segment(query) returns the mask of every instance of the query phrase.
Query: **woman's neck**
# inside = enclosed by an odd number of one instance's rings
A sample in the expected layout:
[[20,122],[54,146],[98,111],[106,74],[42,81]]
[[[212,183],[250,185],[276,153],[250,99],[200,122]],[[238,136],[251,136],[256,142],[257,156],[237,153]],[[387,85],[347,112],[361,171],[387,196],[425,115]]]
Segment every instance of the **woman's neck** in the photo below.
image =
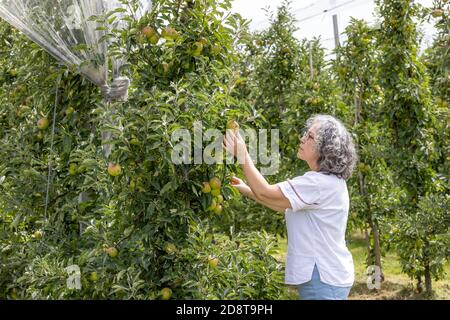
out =
[[308,161],[308,165],[312,171],[318,171],[320,170],[320,166],[316,163],[309,163]]

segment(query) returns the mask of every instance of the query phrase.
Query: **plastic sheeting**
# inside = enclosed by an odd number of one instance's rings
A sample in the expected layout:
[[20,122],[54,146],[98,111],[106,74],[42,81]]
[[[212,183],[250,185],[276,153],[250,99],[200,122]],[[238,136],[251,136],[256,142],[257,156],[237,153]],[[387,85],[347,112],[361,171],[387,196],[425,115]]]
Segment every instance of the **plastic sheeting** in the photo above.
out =
[[[126,95],[129,79],[119,76],[119,69],[124,63],[123,59],[112,59],[113,75],[114,80],[110,88],[108,84],[109,66],[108,42],[101,39],[108,33],[108,29],[121,27],[120,19],[116,19],[115,25],[104,25],[90,18],[94,16],[99,16],[118,8],[129,9],[117,0],[0,0],[0,17],[22,32],[58,60],[68,66],[77,66],[81,74],[97,85],[101,87],[106,100],[118,99]],[[137,20],[150,8],[151,0],[135,0],[139,7],[134,14]]]

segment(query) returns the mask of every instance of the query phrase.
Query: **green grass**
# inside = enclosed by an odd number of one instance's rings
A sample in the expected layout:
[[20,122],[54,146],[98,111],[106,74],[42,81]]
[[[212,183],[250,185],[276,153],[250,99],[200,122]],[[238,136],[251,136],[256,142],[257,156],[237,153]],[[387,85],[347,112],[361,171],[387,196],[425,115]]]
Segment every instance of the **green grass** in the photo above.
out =
[[[417,293],[415,289],[415,281],[411,280],[407,275],[402,273],[399,259],[395,252],[391,251],[386,253],[382,260],[382,264],[385,280],[381,285],[380,290],[368,290],[366,283],[367,275],[365,274],[366,270],[366,244],[363,235],[356,233],[351,237],[349,247],[353,257],[355,269],[355,282],[350,294],[349,299],[368,300],[410,300],[427,299],[450,300],[450,265],[445,265],[446,277],[439,281],[432,281],[434,295],[428,296],[424,293]],[[275,256],[280,262],[284,263],[287,249],[287,240],[284,238],[279,238],[279,251]],[[288,291],[286,299],[298,299],[297,289],[294,287],[288,287]]]

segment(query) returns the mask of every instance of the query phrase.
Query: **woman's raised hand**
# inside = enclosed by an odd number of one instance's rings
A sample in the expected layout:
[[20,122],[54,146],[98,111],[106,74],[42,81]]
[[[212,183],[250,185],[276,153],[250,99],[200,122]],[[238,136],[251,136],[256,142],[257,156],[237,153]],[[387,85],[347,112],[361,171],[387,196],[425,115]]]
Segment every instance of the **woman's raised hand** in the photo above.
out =
[[245,143],[238,131],[231,130],[227,130],[226,134],[223,141],[222,147],[226,150],[231,154],[237,158],[239,163],[243,163],[244,160],[247,152],[247,149]]

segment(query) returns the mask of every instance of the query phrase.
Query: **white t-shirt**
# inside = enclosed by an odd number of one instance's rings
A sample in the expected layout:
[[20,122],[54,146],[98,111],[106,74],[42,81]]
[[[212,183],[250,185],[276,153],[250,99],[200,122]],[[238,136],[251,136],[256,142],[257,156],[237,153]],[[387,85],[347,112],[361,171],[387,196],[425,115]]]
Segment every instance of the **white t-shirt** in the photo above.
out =
[[349,198],[346,181],[332,174],[326,174],[313,171],[310,171],[301,176],[277,184],[293,208],[286,209],[285,214],[288,238],[288,250],[286,259],[285,284],[297,285],[310,281],[313,272],[314,264],[317,264],[321,281],[331,285],[343,287],[352,286],[354,281],[354,268],[352,256],[346,245],[345,235],[349,209]]

